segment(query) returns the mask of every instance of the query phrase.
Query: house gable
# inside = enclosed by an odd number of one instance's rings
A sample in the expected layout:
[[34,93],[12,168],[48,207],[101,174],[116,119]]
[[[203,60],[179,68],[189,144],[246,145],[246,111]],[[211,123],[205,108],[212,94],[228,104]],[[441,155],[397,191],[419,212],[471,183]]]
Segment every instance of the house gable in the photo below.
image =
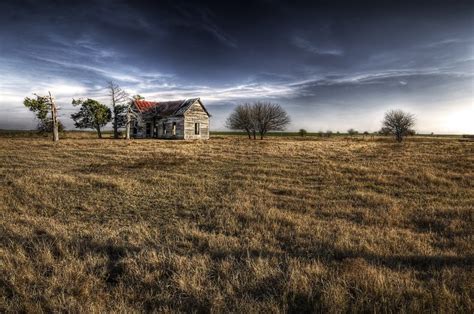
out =
[[184,112],[184,123],[185,139],[209,139],[209,115],[207,111],[200,101],[196,101],[188,107],[186,109]]
[[185,114],[192,109],[194,111],[199,110],[197,107],[200,107],[200,110],[201,110],[209,117],[211,117],[211,116],[201,101],[200,98],[198,98],[193,101],[185,106],[184,106],[179,110],[180,112],[179,114],[187,115]]

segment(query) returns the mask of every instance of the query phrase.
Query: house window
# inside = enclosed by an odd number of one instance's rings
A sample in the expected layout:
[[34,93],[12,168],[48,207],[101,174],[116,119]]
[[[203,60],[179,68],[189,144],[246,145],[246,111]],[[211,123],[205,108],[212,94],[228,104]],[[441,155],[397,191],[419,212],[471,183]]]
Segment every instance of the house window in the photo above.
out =
[[172,127],[172,135],[176,135],[176,122],[173,122]]
[[164,135],[166,135],[166,125],[164,122],[162,126],[163,134]]
[[195,135],[199,135],[200,133],[200,123],[195,123]]

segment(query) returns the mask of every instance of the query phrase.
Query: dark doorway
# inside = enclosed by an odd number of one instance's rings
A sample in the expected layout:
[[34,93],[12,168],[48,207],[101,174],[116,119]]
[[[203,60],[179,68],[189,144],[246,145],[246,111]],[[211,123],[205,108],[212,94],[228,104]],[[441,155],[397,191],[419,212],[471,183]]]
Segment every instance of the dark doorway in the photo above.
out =
[[151,137],[151,123],[146,123],[146,137]]

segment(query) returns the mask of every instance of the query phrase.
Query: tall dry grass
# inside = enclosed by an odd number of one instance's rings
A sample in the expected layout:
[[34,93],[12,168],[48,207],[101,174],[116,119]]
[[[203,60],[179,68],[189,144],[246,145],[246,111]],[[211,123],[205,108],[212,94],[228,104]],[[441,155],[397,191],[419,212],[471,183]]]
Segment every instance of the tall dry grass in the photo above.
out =
[[474,143],[450,139],[419,138],[399,145],[383,139],[314,139],[280,138],[254,142],[236,137],[214,138],[206,142],[96,140],[84,138],[63,140],[55,145],[45,138],[0,138],[0,312],[98,311],[295,312],[433,312],[473,312],[473,255],[472,232],[474,197]]

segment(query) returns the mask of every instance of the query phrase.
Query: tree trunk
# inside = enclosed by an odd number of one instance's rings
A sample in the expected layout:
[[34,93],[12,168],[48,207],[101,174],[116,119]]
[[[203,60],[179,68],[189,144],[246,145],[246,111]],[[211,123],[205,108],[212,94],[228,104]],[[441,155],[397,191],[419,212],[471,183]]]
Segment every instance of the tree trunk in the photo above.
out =
[[99,140],[100,139],[102,139],[102,135],[101,131],[100,126],[96,126],[98,127],[96,128],[97,130]]
[[256,131],[253,131],[253,138],[255,141],[256,137]]
[[397,142],[400,142],[398,143],[402,142],[403,138],[403,135],[401,134],[402,133],[397,131],[396,134],[396,138]]
[[131,119],[130,108],[128,108],[127,113],[126,131],[126,139],[129,140],[130,140],[130,133]]
[[111,84],[111,94],[113,113],[113,135],[114,139],[117,139],[118,137],[118,127],[117,122],[118,122],[116,102],[115,98],[116,98],[115,94],[115,90],[114,85]]
[[57,118],[57,109],[53,99],[50,92],[49,93],[48,91],[50,100],[51,108],[52,121],[53,131],[53,140],[54,142],[59,141],[58,121]]
[[247,134],[249,139],[251,139],[251,134],[249,129],[245,129],[245,130]]
[[115,104],[113,109],[114,113],[114,119],[113,126],[114,138],[117,139],[118,139],[119,135],[118,134],[118,127],[117,122],[118,124],[117,110],[115,106]]

